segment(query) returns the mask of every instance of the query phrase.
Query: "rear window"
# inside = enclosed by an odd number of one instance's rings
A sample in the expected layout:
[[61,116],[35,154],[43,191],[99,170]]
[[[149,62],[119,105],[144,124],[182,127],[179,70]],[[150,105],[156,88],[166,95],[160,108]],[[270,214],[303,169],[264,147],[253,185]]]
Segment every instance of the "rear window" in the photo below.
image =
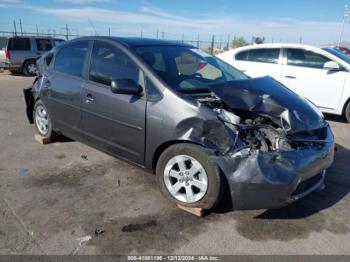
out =
[[65,40],[59,39],[53,39],[54,45],[55,47],[60,45],[61,44],[65,42]]
[[88,43],[86,42],[81,42],[79,43],[73,44],[62,48],[58,53],[56,56],[55,60],[54,69],[59,72],[78,77],[82,76],[82,72],[86,54],[87,52]]
[[9,40],[8,49],[8,50],[17,51],[23,51],[30,50],[30,39],[28,38],[12,38]]
[[52,49],[52,45],[50,39],[36,39],[37,50],[40,51],[48,51]]
[[279,57],[280,49],[276,48],[267,48],[263,49],[255,49],[241,52],[236,55],[236,60],[243,61],[248,61],[266,63],[270,63],[277,64],[279,59]]

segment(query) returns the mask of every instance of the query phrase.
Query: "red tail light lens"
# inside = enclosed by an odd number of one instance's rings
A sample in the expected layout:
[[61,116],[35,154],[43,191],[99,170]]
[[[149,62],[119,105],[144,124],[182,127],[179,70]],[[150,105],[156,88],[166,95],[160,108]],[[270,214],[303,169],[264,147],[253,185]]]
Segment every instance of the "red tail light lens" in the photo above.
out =
[[204,62],[200,62],[198,65],[198,70],[200,70],[204,68],[204,67],[208,64]]
[[7,49],[5,52],[6,59],[9,60],[10,60],[10,53]]

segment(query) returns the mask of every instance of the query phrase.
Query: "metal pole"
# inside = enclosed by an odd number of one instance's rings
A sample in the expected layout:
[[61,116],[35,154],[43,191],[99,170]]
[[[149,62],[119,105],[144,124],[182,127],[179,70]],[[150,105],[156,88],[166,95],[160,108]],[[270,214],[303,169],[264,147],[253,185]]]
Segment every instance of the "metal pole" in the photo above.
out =
[[17,30],[16,25],[16,21],[15,20],[13,21],[14,25],[14,35],[17,36]]
[[110,26],[108,29],[108,35],[111,36],[110,30]]
[[163,30],[162,33],[162,40],[164,40],[165,34]]
[[214,53],[214,47],[215,35],[213,35],[212,38],[211,47],[211,51],[210,49],[212,56]]
[[143,37],[143,30],[141,28],[141,32],[140,35],[142,39]]
[[23,35],[22,24],[21,19],[19,19],[20,29],[22,37]]
[[68,32],[69,32],[68,28],[68,24],[66,24],[66,39],[68,42]]
[[199,48],[199,35],[198,33],[197,40],[197,48]]
[[344,12],[342,21],[342,25],[339,39],[338,46],[340,46],[342,41],[343,34],[344,28],[344,26],[348,17],[349,17],[350,11],[350,5],[348,4],[347,3],[344,7]]
[[156,35],[158,40],[159,37],[159,31],[157,29],[157,31]]
[[184,34],[182,34],[182,43],[184,43]]
[[38,37],[39,34],[38,25],[36,23],[36,31]]

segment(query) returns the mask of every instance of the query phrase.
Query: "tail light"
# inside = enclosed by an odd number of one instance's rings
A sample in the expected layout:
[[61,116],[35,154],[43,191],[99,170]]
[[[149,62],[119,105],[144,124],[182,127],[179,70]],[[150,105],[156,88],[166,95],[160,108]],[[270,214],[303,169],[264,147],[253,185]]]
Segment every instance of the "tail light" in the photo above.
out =
[[6,59],[9,60],[10,60],[10,51],[6,50],[5,53]]
[[198,67],[198,71],[199,70],[203,69],[207,64],[206,62],[200,62],[198,65],[197,69]]

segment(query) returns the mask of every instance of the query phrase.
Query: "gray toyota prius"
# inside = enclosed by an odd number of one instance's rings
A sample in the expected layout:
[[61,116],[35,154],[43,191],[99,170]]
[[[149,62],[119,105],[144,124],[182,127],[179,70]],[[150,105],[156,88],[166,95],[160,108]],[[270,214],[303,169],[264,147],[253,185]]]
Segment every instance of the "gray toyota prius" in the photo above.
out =
[[250,78],[235,68],[195,47],[183,43],[140,38],[86,37],[66,42],[47,53],[38,62],[38,75],[32,86],[24,89],[28,118],[41,136],[52,139],[59,134],[92,146],[156,174],[157,181],[161,191],[169,200],[187,207],[213,208],[221,199],[225,190],[230,192],[233,209],[265,209],[282,207],[324,187],[326,169],[332,164],[334,155],[334,138],[329,125],[315,106],[270,77]]

